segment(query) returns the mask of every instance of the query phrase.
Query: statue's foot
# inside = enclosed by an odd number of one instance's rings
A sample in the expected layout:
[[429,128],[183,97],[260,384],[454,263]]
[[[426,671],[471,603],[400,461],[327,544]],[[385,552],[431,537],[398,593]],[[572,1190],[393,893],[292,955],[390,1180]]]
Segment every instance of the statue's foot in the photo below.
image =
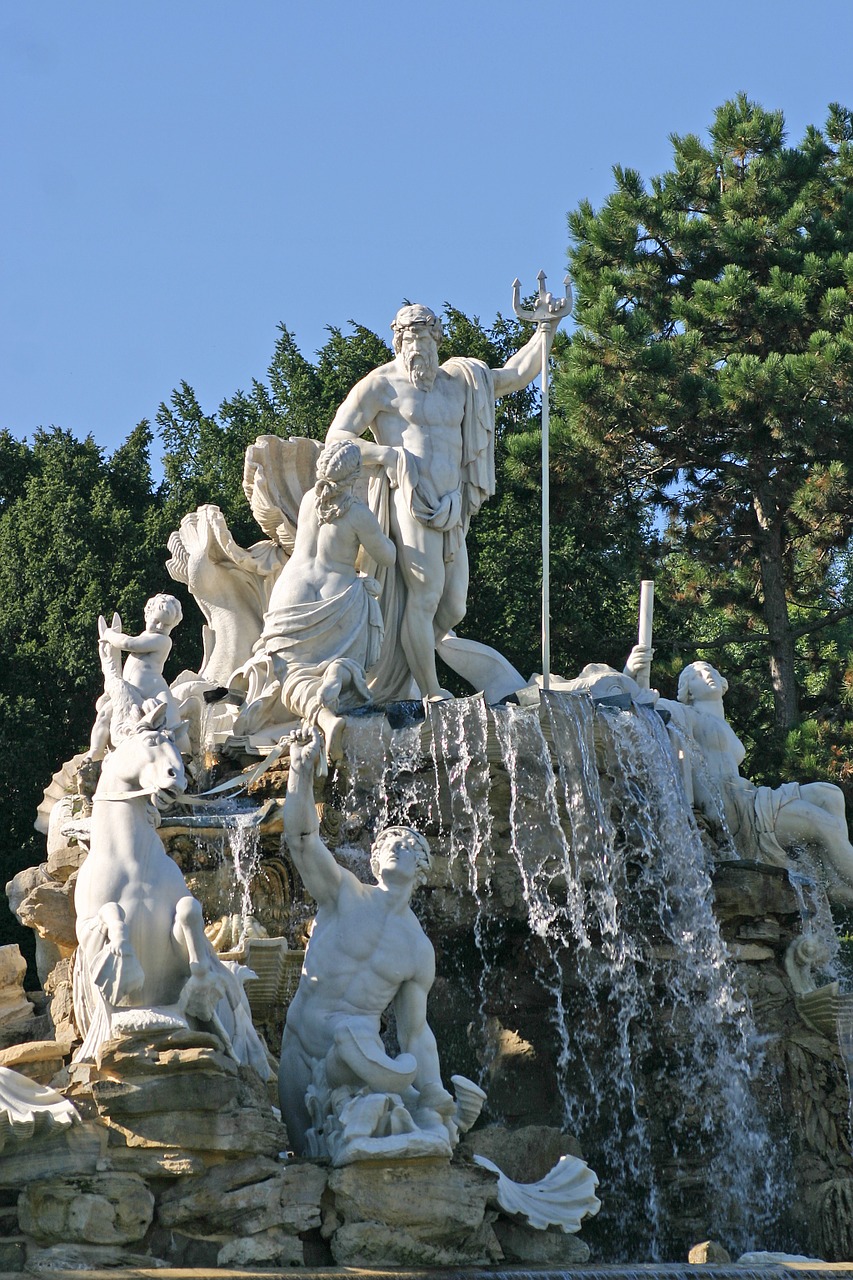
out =
[[318,716],[318,723],[323,732],[325,743],[326,753],[329,760],[338,761],[344,758],[343,739],[346,723],[344,718],[336,715],[329,709],[324,706]]

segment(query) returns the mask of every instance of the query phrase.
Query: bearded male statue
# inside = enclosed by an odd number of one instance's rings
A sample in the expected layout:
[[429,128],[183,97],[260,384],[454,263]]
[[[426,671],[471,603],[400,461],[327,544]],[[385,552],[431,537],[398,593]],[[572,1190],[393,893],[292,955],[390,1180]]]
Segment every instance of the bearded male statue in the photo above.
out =
[[[434,650],[465,615],[469,577],[465,539],[471,518],[495,489],[494,447],[495,401],[528,385],[542,367],[542,343],[549,353],[560,314],[539,322],[532,338],[500,369],[492,370],[479,359],[454,357],[439,366],[438,349],[443,335],[440,321],[429,307],[417,304],[401,307],[393,323],[395,358],[366,375],[345,398],[330,427],[326,442],[357,439],[365,463],[373,469],[368,503],[397,546],[397,564],[386,571],[369,563],[362,567],[382,582],[381,606],[385,623],[385,643],[370,684],[376,702],[412,696],[412,678],[424,698],[451,697],[439,686]],[[369,431],[373,439],[361,439]]]

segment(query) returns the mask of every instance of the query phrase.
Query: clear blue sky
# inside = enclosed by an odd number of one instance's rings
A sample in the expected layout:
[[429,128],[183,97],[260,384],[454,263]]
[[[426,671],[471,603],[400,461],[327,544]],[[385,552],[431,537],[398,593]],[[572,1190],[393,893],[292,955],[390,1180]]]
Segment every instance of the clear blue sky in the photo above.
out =
[[446,300],[486,321],[509,309],[512,278],[531,290],[540,266],[557,286],[565,271],[566,213],[585,197],[600,205],[611,187],[611,166],[623,162],[649,176],[669,166],[669,132],[705,132],[716,106],[741,89],[767,107],[784,109],[792,142],[810,122],[821,124],[832,99],[853,107],[853,7],[848,0],[649,0],[643,6],[623,0],[426,0],[422,4],[352,0],[6,0],[0,9],[0,159],[4,181],[0,213],[0,424],[22,437],[51,424],[92,436],[110,451],[185,378],[207,410],[266,372],[280,320],[289,325],[306,355],[323,343],[325,326],[356,320],[383,333],[404,297],[439,306]]

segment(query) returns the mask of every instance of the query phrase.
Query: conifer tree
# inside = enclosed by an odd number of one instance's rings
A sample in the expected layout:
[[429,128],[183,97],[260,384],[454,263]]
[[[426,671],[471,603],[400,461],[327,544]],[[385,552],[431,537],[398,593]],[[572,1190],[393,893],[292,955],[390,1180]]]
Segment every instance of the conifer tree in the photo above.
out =
[[646,184],[634,169],[614,168],[615,189],[598,212],[586,201],[569,218],[578,329],[558,376],[556,396],[579,433],[627,483],[670,512],[674,543],[697,560],[703,579],[702,600],[741,615],[752,634],[762,636],[780,730],[798,723],[796,639],[833,620],[833,559],[850,537],[853,508],[849,500],[853,457],[853,113],[833,104],[824,131],[810,126],[798,147],[786,146],[782,113],[766,111],[742,94],[718,109],[707,140],[672,134],[673,168]]

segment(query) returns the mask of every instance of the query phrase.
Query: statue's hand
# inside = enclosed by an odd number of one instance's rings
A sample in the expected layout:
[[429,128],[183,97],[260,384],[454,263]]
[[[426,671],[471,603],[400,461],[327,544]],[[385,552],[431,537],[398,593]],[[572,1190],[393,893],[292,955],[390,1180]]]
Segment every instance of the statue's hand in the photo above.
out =
[[322,743],[318,730],[314,726],[303,723],[301,727],[291,733],[289,739],[291,768],[298,771],[315,769],[321,755]]
[[655,651],[653,647],[647,646],[635,645],[631,651],[626,661],[623,674],[627,675],[635,679],[644,672],[650,672],[652,660]]

